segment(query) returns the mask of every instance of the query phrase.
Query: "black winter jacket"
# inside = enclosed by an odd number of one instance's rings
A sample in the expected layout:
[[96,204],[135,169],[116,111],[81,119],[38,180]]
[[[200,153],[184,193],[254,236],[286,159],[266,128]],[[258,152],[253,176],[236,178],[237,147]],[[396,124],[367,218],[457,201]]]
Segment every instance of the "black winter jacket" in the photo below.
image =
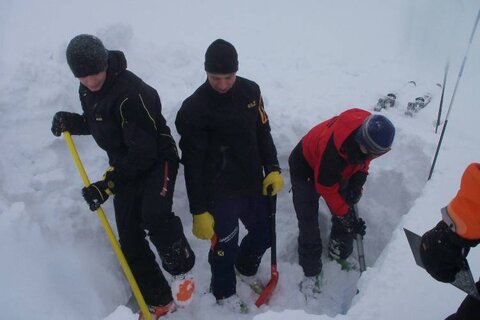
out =
[[97,92],[92,92],[80,83],[79,93],[83,111],[83,128],[76,134],[91,134],[99,146],[107,152],[110,166],[115,167],[116,176],[124,182],[132,181],[153,167],[156,162],[162,159],[178,161],[178,154],[175,143],[161,111],[161,105],[159,96],[156,90],[145,83],[138,77],[126,69],[127,65],[124,54],[119,51],[109,51],[107,78],[101,90]]
[[276,149],[270,131],[269,121],[264,108],[259,86],[254,82],[238,76],[233,86],[226,94],[217,93],[210,85],[208,80],[203,84],[188,98],[184,101],[179,111],[175,122],[177,130],[181,136],[179,144],[182,154],[182,162],[185,168],[185,177],[191,212],[197,214],[208,211],[210,202],[215,199],[236,197],[240,196],[261,194],[263,175],[279,169]]

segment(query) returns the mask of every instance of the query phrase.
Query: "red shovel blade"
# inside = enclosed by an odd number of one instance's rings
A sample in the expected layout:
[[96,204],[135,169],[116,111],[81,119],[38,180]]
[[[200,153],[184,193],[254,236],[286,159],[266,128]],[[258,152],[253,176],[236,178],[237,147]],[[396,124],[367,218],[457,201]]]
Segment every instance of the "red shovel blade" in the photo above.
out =
[[279,278],[279,273],[278,273],[276,265],[272,265],[271,268],[271,278],[267,285],[262,292],[258,298],[255,303],[256,306],[259,307],[264,304],[269,300],[273,293],[277,285]]

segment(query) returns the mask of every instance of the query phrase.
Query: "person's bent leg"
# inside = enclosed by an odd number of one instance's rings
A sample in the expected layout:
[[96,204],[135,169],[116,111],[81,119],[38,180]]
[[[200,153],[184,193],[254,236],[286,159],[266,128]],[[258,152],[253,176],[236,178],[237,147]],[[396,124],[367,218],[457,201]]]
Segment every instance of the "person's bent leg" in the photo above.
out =
[[136,194],[135,186],[116,194],[114,201],[115,213],[120,245],[134,277],[147,304],[154,306],[161,306],[169,304],[173,299],[170,287],[163,275],[158,265],[146,239],[146,235],[140,220],[140,203],[139,198]]
[[181,220],[172,211],[174,189],[178,167],[177,162],[165,160],[157,166],[146,180],[143,193],[142,217],[145,228],[149,231],[150,239],[156,248],[161,259],[163,268],[169,273],[174,276],[186,273],[192,269],[195,261],[195,256],[185,236]]
[[270,225],[270,214],[266,197],[259,195],[256,196],[245,198],[244,210],[242,210],[240,217],[241,220],[248,232],[246,236],[242,240],[240,246],[239,253],[236,259],[235,266],[238,271],[243,275],[247,276],[251,276],[256,274],[261,261],[262,257],[265,252],[271,245]]
[[212,205],[212,215],[214,216],[215,224],[214,229],[216,237],[216,243],[214,243],[209,253],[209,261],[211,268],[212,275],[211,282],[211,289],[213,294],[218,301],[230,297],[236,293],[236,280],[234,268],[234,264],[238,251],[238,233],[239,231],[238,218],[241,207],[238,199],[229,199],[214,201]]
[[309,277],[319,275],[322,269],[321,255],[322,253],[322,244],[318,220],[319,201],[319,197],[315,189],[313,181],[293,176],[291,176],[293,199],[293,204],[297,217],[299,230],[298,245],[299,263],[303,269],[305,276]]

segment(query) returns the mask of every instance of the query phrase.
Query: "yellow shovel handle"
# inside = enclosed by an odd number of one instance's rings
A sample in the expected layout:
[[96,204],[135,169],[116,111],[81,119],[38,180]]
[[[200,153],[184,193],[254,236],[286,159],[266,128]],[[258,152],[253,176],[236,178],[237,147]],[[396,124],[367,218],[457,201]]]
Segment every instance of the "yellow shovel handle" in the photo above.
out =
[[[102,208],[100,207],[96,210],[99,219],[103,227],[120,264],[127,279],[139,306],[146,320],[151,320],[150,313],[136,281],[127,262],[118,242],[113,232]],[[65,131],[63,134],[69,149],[85,186],[87,188],[90,184],[89,180],[69,132]]]

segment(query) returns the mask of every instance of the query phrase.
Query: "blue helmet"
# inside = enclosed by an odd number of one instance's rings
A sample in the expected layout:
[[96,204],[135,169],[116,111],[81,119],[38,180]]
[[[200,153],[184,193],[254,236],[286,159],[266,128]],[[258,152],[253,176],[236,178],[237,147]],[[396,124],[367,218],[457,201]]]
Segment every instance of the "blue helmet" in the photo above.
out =
[[389,151],[393,142],[395,134],[395,127],[389,119],[382,115],[374,114],[367,117],[361,126],[360,126],[355,135],[355,139],[360,145],[364,146],[369,154],[376,155],[380,155]]

